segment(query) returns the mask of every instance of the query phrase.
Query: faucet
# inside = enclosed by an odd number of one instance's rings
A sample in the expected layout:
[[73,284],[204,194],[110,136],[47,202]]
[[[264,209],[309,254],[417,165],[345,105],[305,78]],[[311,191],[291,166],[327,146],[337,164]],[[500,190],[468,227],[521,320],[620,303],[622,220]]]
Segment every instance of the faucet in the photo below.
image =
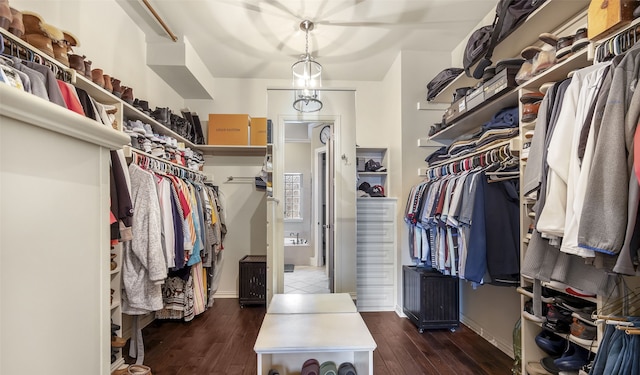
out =
[[296,239],[294,241],[292,238],[292,243],[297,245],[301,243],[299,237],[299,232],[293,233],[295,232],[290,232],[290,237],[293,237],[295,234]]

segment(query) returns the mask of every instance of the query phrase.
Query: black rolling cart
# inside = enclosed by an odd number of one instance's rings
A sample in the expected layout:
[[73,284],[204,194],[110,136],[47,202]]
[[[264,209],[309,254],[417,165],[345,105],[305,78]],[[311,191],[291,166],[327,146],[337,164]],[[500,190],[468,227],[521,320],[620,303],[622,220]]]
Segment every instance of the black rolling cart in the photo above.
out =
[[449,329],[453,332],[459,325],[459,287],[458,278],[444,275],[433,269],[404,265],[403,270],[403,311],[417,327],[421,334],[426,329]]
[[266,256],[262,255],[245,255],[239,262],[239,302],[242,308],[246,305],[266,305]]

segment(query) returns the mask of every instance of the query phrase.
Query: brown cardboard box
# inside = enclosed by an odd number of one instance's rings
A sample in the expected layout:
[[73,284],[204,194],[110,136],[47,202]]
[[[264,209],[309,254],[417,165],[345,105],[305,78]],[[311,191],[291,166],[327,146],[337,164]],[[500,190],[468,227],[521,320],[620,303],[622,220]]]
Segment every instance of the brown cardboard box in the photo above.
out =
[[245,146],[249,145],[249,126],[251,119],[248,114],[209,114],[208,131],[208,136],[207,145],[238,145]]
[[254,146],[265,146],[267,139],[267,118],[259,117],[251,117],[250,134],[250,145]]

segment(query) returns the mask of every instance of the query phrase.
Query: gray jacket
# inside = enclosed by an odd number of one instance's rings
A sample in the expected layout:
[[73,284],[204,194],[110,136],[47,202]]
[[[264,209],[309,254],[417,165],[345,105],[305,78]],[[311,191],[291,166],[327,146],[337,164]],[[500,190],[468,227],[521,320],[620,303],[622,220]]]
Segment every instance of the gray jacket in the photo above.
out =
[[601,123],[601,128],[597,135],[594,155],[590,175],[591,184],[587,188],[578,237],[579,246],[607,254],[618,254],[622,248],[628,223],[629,183],[633,165],[633,139],[640,109],[640,95],[634,95],[640,71],[640,47],[637,45],[628,51],[613,71],[612,82]]
[[129,167],[131,183],[131,197],[134,208],[132,227],[133,239],[123,245],[123,258],[122,272],[124,288],[123,299],[123,312],[130,315],[139,315],[162,309],[163,305],[161,286],[167,276],[167,266],[161,242],[161,213],[156,191],[154,176],[132,163]]

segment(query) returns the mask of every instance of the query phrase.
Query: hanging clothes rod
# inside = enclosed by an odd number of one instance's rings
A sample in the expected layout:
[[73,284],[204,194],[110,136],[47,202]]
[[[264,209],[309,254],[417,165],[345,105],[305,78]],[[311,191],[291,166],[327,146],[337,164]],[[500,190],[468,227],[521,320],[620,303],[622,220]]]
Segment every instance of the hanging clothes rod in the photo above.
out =
[[254,181],[256,177],[254,176],[228,176],[227,178],[227,182],[237,180],[246,180],[250,179],[252,182]]
[[640,19],[634,19],[626,28],[619,32],[617,34],[597,43],[598,44],[595,50],[595,62],[602,62],[624,53],[636,44],[640,39]]
[[453,174],[472,169],[479,166],[487,166],[492,164],[501,163],[515,159],[519,150],[513,138],[499,143],[489,148],[483,149],[438,163],[430,166],[423,173],[421,170],[420,174],[431,179]]
[[137,165],[162,172],[174,175],[179,177],[186,178],[199,182],[204,182],[208,177],[202,172],[192,170],[186,167],[158,157],[149,154],[129,146],[124,147],[125,156],[131,158]]

